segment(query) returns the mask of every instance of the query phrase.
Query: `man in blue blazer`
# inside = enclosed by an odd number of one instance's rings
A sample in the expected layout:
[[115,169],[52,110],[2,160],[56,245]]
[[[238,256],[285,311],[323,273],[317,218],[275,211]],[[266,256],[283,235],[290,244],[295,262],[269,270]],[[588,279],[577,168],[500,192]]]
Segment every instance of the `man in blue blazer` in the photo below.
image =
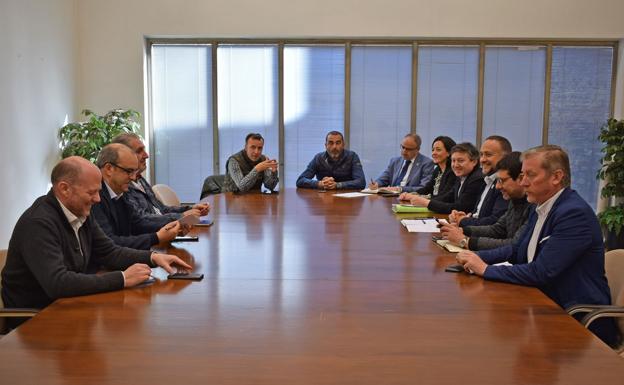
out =
[[401,143],[401,156],[392,158],[386,170],[378,177],[376,181],[369,184],[370,189],[375,190],[381,187],[386,187],[397,192],[413,192],[423,187],[428,183],[432,176],[434,165],[431,159],[419,153],[422,141],[418,135],[410,133],[405,136]]
[[[563,308],[579,304],[611,305],[610,293],[604,269],[604,248],[600,226],[592,209],[575,191],[570,189],[570,169],[568,155],[558,146],[548,145],[534,148],[523,152],[522,179],[521,184],[525,187],[528,201],[538,205],[531,214],[524,232],[517,242],[500,248],[482,251],[477,254],[467,251],[458,252],[457,259],[465,269],[486,279],[537,287]],[[603,340],[612,345],[616,343],[618,335],[613,320],[604,318],[591,324],[590,329]],[[496,266],[492,264],[508,261],[513,266]]]

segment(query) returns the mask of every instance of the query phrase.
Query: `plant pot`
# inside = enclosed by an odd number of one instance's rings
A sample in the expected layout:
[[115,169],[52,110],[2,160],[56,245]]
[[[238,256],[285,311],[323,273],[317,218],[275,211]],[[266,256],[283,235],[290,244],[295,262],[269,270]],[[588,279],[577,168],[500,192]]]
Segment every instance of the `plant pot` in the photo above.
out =
[[606,232],[605,246],[607,250],[622,249],[624,249],[624,230],[623,228],[617,236],[614,231],[610,231]]

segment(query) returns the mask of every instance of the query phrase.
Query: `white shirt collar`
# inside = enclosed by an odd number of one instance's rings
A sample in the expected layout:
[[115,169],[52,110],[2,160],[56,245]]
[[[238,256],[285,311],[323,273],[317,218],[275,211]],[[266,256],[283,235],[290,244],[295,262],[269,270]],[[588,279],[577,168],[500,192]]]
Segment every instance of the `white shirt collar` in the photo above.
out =
[[485,176],[484,175],[484,180],[486,184],[486,185],[490,186],[495,182],[497,177],[497,173],[493,173],[493,174]]
[[116,200],[120,198],[123,194],[124,193],[116,194],[108,184],[105,180],[104,183],[107,189],[112,200]]
[[138,180],[136,181],[132,181],[130,182],[131,186],[132,186],[136,189],[140,190],[141,192],[146,193],[146,192],[142,184]]
[[564,190],[564,188],[562,188],[550,198],[548,200],[541,204],[536,207],[536,211],[538,215],[539,216],[543,217],[547,216],[559,196],[561,195]]
[[80,227],[85,223],[87,218],[85,217],[78,217],[74,214],[64,205],[62,203],[58,198],[56,198],[61,207],[62,210],[68,221],[74,230],[77,232]]

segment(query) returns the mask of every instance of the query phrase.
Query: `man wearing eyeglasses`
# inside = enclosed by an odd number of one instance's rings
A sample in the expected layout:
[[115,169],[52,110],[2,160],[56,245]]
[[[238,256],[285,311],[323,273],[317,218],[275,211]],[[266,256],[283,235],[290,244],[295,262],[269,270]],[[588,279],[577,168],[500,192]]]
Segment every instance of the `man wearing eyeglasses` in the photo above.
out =
[[156,220],[152,218],[140,216],[129,207],[125,193],[128,191],[130,182],[134,180],[138,173],[138,161],[131,149],[122,144],[109,144],[102,149],[98,156],[96,163],[102,174],[102,188],[100,192],[100,202],[93,206],[92,212],[96,220],[104,232],[118,245],[138,249],[146,250],[159,243],[171,241],[181,231],[179,222],[164,218]]
[[388,190],[398,192],[413,192],[424,187],[431,179],[434,167],[432,160],[419,152],[422,141],[419,135],[410,133],[403,138],[400,146],[401,156],[392,158],[387,168],[377,179],[369,184],[369,189],[376,190],[380,187],[384,187]]
[[149,157],[144,143],[138,135],[131,133],[124,133],[117,136],[113,139],[112,143],[119,143],[125,145],[130,148],[138,159],[138,172],[136,176],[130,183],[127,196],[127,202],[130,206],[134,214],[138,215],[145,219],[150,219],[156,221],[176,220],[188,215],[203,216],[207,215],[210,208],[208,203],[200,203],[193,206],[184,205],[178,206],[169,206],[164,204],[157,199],[148,181],[140,175],[147,169],[147,160]]
[[455,245],[471,250],[482,250],[495,248],[513,243],[519,239],[527,222],[530,211],[534,208],[527,200],[524,187],[520,184],[521,180],[520,176],[522,165],[520,158],[521,152],[512,152],[499,161],[498,160],[495,187],[500,191],[503,197],[508,203],[508,208],[504,215],[495,223],[491,225],[479,225],[460,227],[456,224],[444,224],[440,229],[443,237]]

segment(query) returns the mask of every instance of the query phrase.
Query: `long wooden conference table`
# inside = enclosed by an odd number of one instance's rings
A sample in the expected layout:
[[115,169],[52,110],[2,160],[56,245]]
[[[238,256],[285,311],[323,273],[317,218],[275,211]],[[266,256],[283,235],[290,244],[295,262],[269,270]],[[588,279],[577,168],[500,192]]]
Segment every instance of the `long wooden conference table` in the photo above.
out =
[[163,279],[155,284],[109,293],[59,300],[0,341],[0,384],[460,384],[624,384],[624,361],[536,288],[485,281],[469,274],[444,273],[444,267],[454,262],[454,256],[431,243],[430,234],[407,233],[391,210],[393,199],[375,196],[349,199],[315,191],[287,190],[277,195],[254,194],[246,195],[223,194],[210,197],[214,226],[197,230],[200,242],[176,244],[168,250],[193,263],[206,277],[200,282],[168,281],[162,268],[153,273]]

